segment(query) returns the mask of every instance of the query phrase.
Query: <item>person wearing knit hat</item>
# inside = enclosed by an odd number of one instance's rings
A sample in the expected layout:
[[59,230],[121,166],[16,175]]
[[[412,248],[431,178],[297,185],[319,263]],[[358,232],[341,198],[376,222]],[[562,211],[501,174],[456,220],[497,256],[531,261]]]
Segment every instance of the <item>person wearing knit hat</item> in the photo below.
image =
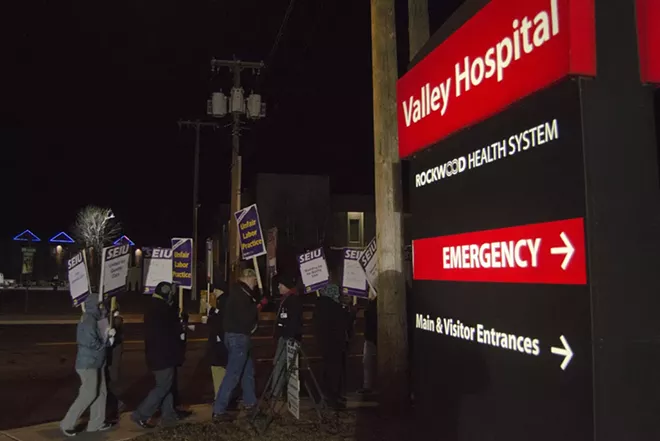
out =
[[280,274],[275,279],[282,299],[277,312],[274,337],[277,339],[277,347],[273,363],[274,367],[272,380],[271,395],[274,399],[282,397],[288,379],[286,374],[287,358],[287,342],[292,339],[301,342],[302,338],[303,319],[302,317],[303,309],[302,300],[297,293],[295,279],[287,274]]
[[184,356],[183,352],[184,348],[180,337],[181,327],[177,311],[173,306],[176,292],[174,285],[168,282],[160,282],[156,288],[144,313],[145,353],[148,367],[155,377],[155,386],[132,414],[131,419],[142,428],[151,428],[155,427],[148,421],[160,408],[161,414],[161,423],[167,424],[181,419],[174,406],[174,400],[172,392],[176,369],[182,362]]

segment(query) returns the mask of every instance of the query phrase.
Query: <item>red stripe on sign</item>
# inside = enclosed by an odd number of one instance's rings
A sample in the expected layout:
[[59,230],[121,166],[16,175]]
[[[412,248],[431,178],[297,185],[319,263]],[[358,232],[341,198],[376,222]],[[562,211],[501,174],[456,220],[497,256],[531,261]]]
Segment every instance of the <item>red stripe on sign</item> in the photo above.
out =
[[437,237],[413,241],[413,276],[415,280],[477,282],[558,284],[583,285],[587,283],[584,227],[583,218],[573,219]]
[[397,82],[397,110],[400,157],[406,157],[466,127],[484,120],[499,112],[511,104],[572,74],[595,75],[596,69],[594,0],[492,0]]

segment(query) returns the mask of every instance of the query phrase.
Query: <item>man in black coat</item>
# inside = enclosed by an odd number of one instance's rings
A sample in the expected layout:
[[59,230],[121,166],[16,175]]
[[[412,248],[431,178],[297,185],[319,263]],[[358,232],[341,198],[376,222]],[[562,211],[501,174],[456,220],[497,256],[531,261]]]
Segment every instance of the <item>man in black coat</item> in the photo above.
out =
[[154,428],[148,421],[160,407],[163,423],[175,422],[180,418],[175,409],[172,391],[176,367],[182,364],[184,353],[183,343],[181,339],[181,326],[176,309],[172,307],[176,294],[173,284],[166,282],[161,282],[157,286],[145,312],[144,318],[145,340],[145,352],[148,369],[153,372],[156,384],[132,415],[132,420],[143,428]]
[[255,291],[257,280],[256,272],[252,269],[248,268],[242,271],[238,282],[231,287],[223,315],[225,336],[225,345],[228,351],[228,362],[226,372],[216,398],[213,408],[213,420],[217,422],[230,421],[231,417],[227,414],[227,408],[234,390],[240,381],[243,394],[243,405],[249,410],[255,407],[257,403],[254,374],[254,364],[251,352],[251,335],[256,331],[258,323],[258,314],[262,306],[266,304],[265,298],[259,301],[259,293]]
[[277,340],[277,347],[274,359],[274,367],[272,381],[272,397],[277,398],[281,397],[288,380],[287,363],[287,345],[290,338],[302,343],[303,319],[303,303],[295,288],[296,284],[294,279],[284,274],[278,276],[274,280],[277,284],[279,293],[282,299],[276,315],[275,337]]
[[226,372],[228,357],[228,352],[224,342],[224,324],[223,315],[225,311],[228,295],[223,293],[216,298],[216,306],[210,310],[208,318],[209,334],[207,348],[207,355],[210,362],[214,388],[214,397],[217,396],[219,389]]
[[333,408],[342,408],[346,406],[343,401],[344,361],[346,348],[351,332],[351,311],[341,304],[339,287],[335,284],[330,284],[319,291],[320,296],[317,300],[313,320],[315,336],[323,358],[322,388],[328,405]]

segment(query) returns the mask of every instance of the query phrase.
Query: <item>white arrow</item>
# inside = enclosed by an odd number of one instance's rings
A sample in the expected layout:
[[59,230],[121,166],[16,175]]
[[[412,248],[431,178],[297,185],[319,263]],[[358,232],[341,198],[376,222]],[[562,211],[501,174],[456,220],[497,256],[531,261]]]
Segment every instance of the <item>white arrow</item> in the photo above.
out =
[[562,370],[565,370],[568,365],[572,359],[573,355],[574,355],[571,348],[566,339],[563,335],[559,337],[564,348],[551,347],[551,351],[553,354],[563,356],[564,360],[560,366]]
[[561,232],[560,236],[564,244],[564,247],[555,247],[551,248],[551,254],[555,255],[559,255],[564,254],[565,256],[561,266],[562,270],[566,270],[575,250],[565,233]]

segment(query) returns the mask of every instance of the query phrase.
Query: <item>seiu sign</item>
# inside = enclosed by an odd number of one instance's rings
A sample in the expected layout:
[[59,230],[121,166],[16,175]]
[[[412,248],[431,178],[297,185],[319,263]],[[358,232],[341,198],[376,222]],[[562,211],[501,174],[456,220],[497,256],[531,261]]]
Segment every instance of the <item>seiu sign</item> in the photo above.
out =
[[130,247],[129,243],[128,244],[122,245],[115,247],[113,247],[107,250],[106,251],[106,260],[111,260],[125,255],[129,253]]
[[315,259],[320,258],[323,256],[323,252],[321,248],[314,250],[306,253],[299,256],[299,264],[301,264]]
[[68,269],[70,270],[74,267],[81,263],[83,261],[83,257],[82,253],[79,253],[74,256],[68,261]]
[[362,251],[351,249],[346,249],[344,252],[344,258],[348,260],[358,260],[360,256],[361,252]]
[[149,259],[171,259],[173,255],[173,252],[171,248],[146,248],[144,252],[144,258]]
[[375,238],[369,243],[369,244],[360,257],[360,262],[363,267],[366,267],[372,259],[376,251],[377,245]]

